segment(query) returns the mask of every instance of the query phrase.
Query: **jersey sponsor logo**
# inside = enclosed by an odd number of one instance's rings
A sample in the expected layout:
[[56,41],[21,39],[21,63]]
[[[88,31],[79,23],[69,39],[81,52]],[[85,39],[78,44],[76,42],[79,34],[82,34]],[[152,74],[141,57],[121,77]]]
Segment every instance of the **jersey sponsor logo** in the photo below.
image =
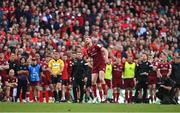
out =
[[51,66],[53,66],[53,68],[59,68],[60,64],[55,63]]

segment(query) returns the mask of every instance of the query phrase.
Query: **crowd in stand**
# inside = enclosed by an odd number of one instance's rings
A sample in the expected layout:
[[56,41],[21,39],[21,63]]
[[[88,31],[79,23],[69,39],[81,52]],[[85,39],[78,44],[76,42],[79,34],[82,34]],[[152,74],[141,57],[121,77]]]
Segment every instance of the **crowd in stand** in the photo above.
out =
[[[88,47],[85,39],[90,39],[94,45],[100,45],[108,51],[108,60],[106,61],[105,78],[106,85],[95,84],[98,88],[100,97],[100,101],[107,102],[108,98],[107,90],[113,89],[113,98],[112,102],[118,102],[119,96],[119,90],[125,89],[125,103],[139,102],[141,96],[144,103],[149,98],[152,102],[156,101],[156,84],[166,77],[174,79],[177,84],[171,89],[175,90],[175,99],[177,102],[180,83],[179,71],[180,37],[180,0],[90,0],[1,0],[0,5],[0,91],[1,101],[40,101],[42,102],[44,96],[46,102],[69,101],[72,97],[73,102],[83,102],[83,94],[85,94],[85,103],[92,99],[97,102],[95,87],[91,82],[91,76],[93,65],[92,60],[88,55]],[[113,77],[116,66],[120,66],[119,79],[115,81]],[[125,72],[130,70],[126,68],[131,64],[135,64],[134,70],[134,74]],[[81,71],[80,76],[78,78],[76,70]],[[135,96],[133,99],[133,89],[136,89]],[[148,89],[150,90],[150,98],[147,94]],[[73,94],[71,98],[70,92],[73,88]],[[159,85],[169,90],[169,87]],[[38,73],[34,75],[34,68]],[[33,75],[39,77],[33,79]],[[56,68],[53,67],[56,61]],[[146,70],[141,68],[145,66]],[[82,61],[79,63],[79,58]]]

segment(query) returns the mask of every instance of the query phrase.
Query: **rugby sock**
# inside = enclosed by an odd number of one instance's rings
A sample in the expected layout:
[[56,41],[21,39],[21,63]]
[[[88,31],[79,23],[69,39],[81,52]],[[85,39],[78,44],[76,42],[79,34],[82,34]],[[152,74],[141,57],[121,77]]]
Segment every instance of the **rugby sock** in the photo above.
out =
[[129,93],[130,103],[132,100],[132,90],[131,89]]
[[116,97],[116,93],[113,93],[113,101],[115,102]]
[[99,92],[99,94],[102,101],[102,95],[103,97],[102,91],[101,89]]
[[53,91],[54,95],[55,101],[59,101],[57,99],[57,91]]
[[53,97],[53,92],[51,91],[49,91],[49,97]]
[[20,96],[19,99],[20,97],[20,102],[22,102],[22,92],[20,92]]
[[94,97],[97,97],[96,86],[97,85],[92,85],[92,89],[94,94]]
[[69,100],[70,92],[69,93],[70,89],[68,88],[67,87],[65,94],[65,99],[68,100]]
[[60,90],[58,91],[59,101],[61,101],[62,93],[62,91]]
[[156,101],[156,96],[154,96],[154,101]]
[[49,99],[49,91],[45,91],[46,102],[48,103]]
[[93,100],[93,95],[91,91],[90,94],[90,96]]
[[43,91],[39,91],[39,102],[43,102]]
[[106,84],[102,84],[102,88],[105,96],[106,94],[107,96]]
[[151,95],[149,98],[151,101],[152,103],[153,101],[153,97]]
[[33,99],[33,93],[32,88],[29,92],[29,100],[32,101]]
[[126,89],[125,94],[125,100],[128,101],[128,91]]
[[116,95],[116,101],[118,102],[119,101],[119,97],[120,93],[118,92]]

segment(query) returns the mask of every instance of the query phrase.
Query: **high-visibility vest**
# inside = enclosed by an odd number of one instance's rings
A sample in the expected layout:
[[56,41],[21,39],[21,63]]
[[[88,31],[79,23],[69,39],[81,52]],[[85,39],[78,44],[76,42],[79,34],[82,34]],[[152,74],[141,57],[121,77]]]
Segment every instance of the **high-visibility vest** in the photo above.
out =
[[134,63],[131,64],[127,62],[125,62],[124,71],[123,78],[126,79],[130,78],[134,78],[135,74],[135,70],[136,64]]
[[106,64],[105,77],[105,79],[111,80],[112,76],[112,64]]

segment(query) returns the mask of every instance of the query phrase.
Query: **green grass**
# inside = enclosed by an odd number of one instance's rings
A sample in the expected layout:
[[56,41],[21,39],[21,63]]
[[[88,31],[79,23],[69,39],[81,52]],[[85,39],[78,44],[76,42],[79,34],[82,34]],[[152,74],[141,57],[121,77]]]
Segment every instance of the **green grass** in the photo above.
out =
[[24,103],[26,104],[20,103],[0,103],[0,112],[180,112],[180,105],[169,105],[151,104],[70,104],[66,103],[54,104],[50,104],[32,103]]

